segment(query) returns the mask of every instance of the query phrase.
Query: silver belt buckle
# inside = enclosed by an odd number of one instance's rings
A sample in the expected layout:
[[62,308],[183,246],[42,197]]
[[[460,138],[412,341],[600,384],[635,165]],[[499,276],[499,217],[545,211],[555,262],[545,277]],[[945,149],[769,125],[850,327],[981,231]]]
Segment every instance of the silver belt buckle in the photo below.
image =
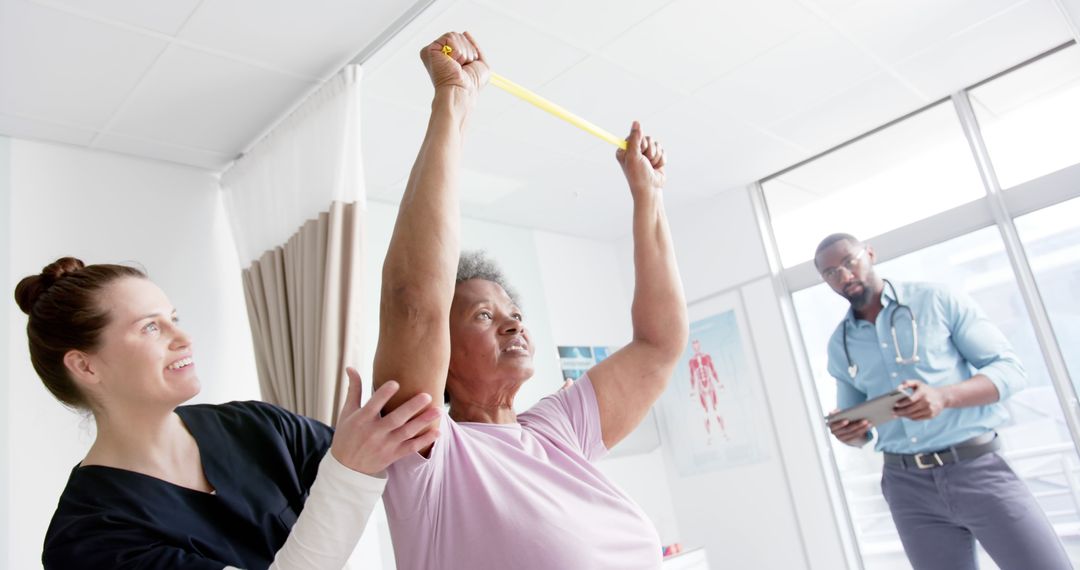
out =
[[[929,453],[929,454],[915,454],[914,456],[916,464],[919,469],[927,469],[945,465],[938,452]],[[928,456],[932,457],[934,461],[925,463],[923,461],[923,456]]]

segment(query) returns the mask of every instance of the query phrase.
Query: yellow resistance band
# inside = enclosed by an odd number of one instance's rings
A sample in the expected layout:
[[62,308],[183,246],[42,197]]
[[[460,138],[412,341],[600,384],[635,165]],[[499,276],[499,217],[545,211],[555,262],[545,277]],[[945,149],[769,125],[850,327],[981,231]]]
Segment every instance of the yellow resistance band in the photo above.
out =
[[[623,139],[570,112],[564,108],[517,84],[494,72],[490,72],[490,82],[497,87],[591,134],[624,150],[628,143]],[[446,45],[442,49],[443,53],[449,56],[453,50],[452,46]]]

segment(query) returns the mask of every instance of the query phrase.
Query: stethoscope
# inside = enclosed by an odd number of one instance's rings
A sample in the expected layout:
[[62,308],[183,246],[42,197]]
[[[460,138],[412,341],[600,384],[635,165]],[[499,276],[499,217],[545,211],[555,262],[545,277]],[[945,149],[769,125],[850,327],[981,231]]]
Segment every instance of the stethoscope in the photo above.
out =
[[[914,314],[911,308],[901,302],[893,285],[887,280],[883,280],[885,285],[891,290],[896,305],[890,316],[890,329],[896,355],[895,360],[896,364],[911,364],[920,362],[920,358],[917,353],[918,349],[918,338],[917,325]],[[896,315],[901,310],[906,310],[909,315],[911,326],[913,343],[911,357],[905,357],[901,355],[895,324]],[[858,372],[858,366],[852,359],[848,350],[847,337],[847,319],[845,319],[842,333],[843,347],[848,366],[849,374],[853,380]]]

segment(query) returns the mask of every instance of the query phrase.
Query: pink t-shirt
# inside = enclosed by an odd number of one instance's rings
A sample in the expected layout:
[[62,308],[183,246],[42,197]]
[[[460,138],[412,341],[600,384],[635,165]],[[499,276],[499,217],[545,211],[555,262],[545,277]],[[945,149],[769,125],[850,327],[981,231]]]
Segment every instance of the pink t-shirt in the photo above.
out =
[[455,423],[444,412],[439,435],[428,460],[415,453],[392,464],[384,497],[398,568],[403,570],[452,569],[482,570],[487,569],[656,569],[661,567],[661,547],[657,531],[638,506],[590,463],[608,452],[602,441],[599,414],[594,389],[586,375],[571,387],[546,398],[518,417],[518,424]]

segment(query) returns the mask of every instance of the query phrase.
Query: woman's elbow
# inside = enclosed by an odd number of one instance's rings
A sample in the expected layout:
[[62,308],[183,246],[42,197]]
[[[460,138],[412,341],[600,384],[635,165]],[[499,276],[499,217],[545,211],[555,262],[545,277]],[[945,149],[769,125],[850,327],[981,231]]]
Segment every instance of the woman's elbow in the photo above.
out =
[[688,330],[684,327],[674,327],[664,333],[648,338],[639,338],[638,342],[646,347],[650,355],[649,359],[655,366],[665,368],[673,368],[686,350],[688,339]]
[[673,319],[665,326],[663,331],[653,343],[661,360],[674,364],[686,350],[689,337],[689,324],[684,312],[682,315]]

